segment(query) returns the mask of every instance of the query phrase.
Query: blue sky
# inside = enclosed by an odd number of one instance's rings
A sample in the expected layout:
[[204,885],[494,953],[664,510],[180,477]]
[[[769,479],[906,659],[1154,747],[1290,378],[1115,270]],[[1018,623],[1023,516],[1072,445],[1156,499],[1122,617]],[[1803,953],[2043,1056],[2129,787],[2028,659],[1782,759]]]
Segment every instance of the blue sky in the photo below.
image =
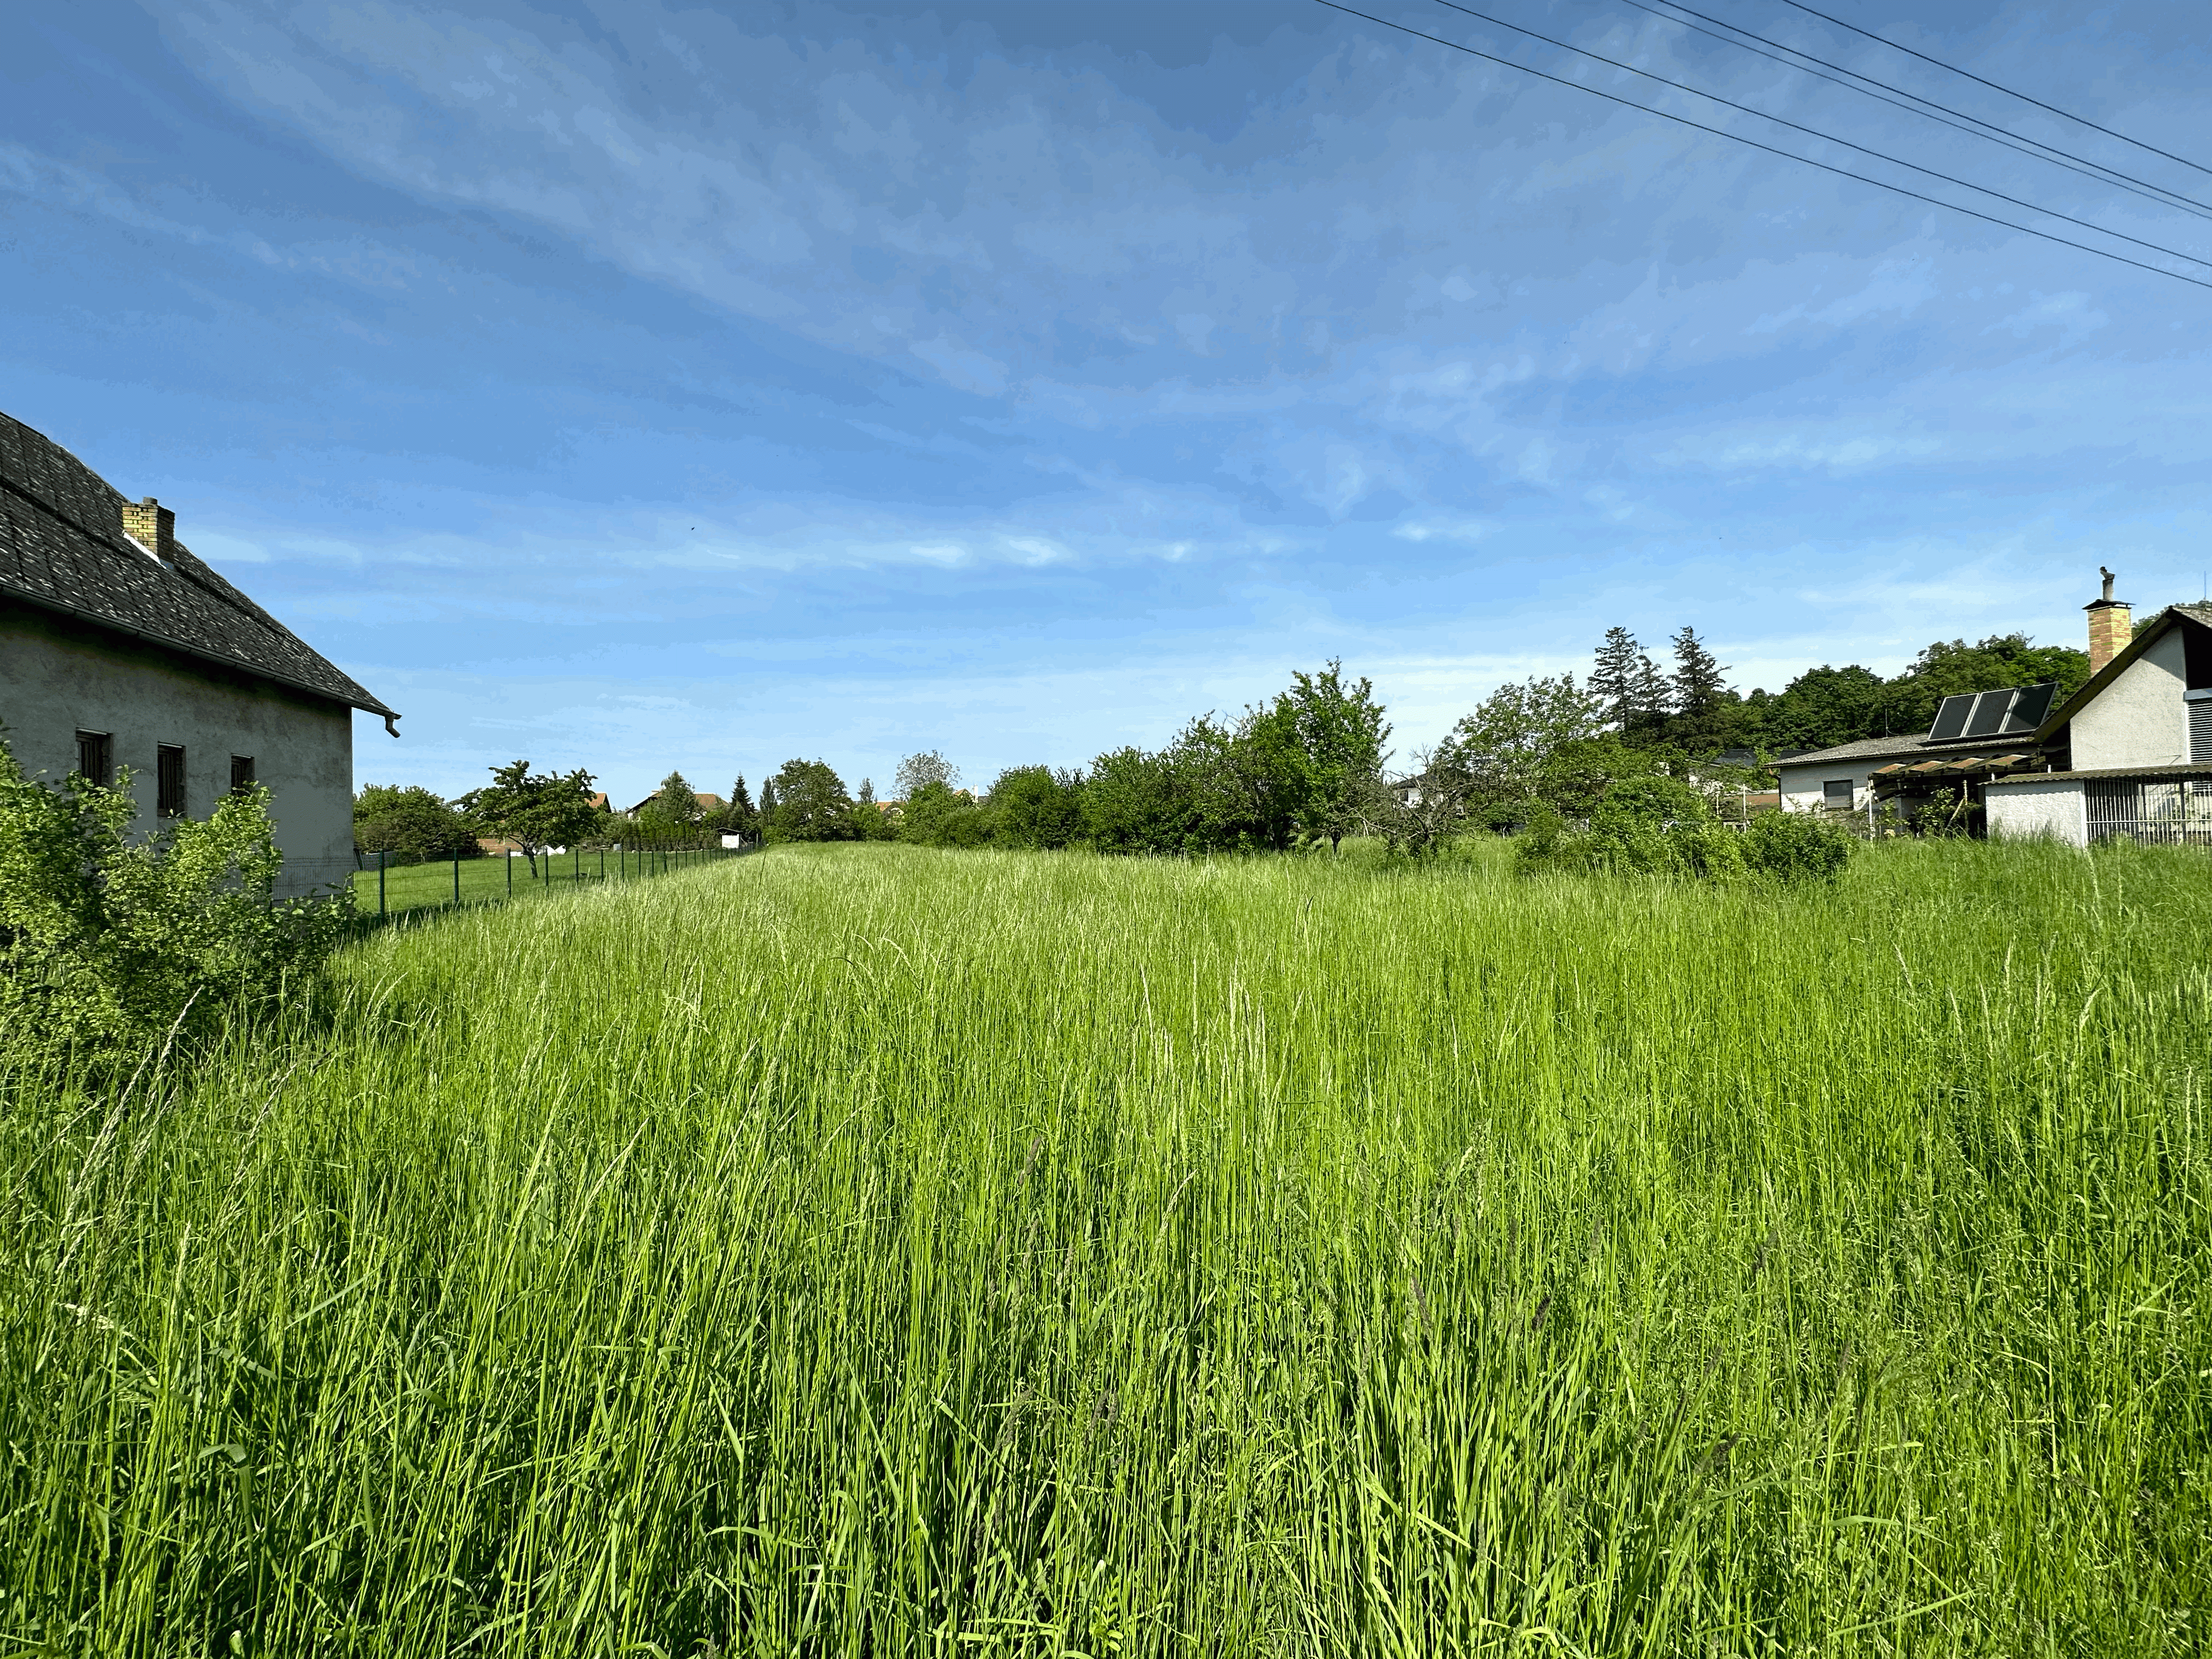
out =
[[[359,776],[462,790],[512,757],[593,769],[618,797],[641,795],[673,767],[708,789],[813,756],[882,785],[901,753],[938,746],[970,778],[1165,738],[1188,714],[1240,707],[1334,655],[1377,682],[1406,745],[1431,740],[1502,679],[1576,667],[1616,622],[1652,643],[1693,623],[1748,688],[1828,660],[1895,669],[1929,639],[2014,629],[2075,643],[2102,562],[2140,605],[2198,595],[2208,552],[2211,293],[1813,171],[1297,0],[693,7],[190,0],[144,9],[92,0],[19,17],[0,74],[0,407],[64,443],[125,490],[173,505],[181,538],[405,714],[401,743],[357,726]],[[1832,3],[1822,9],[2209,166],[2212,46],[2189,5]],[[1468,0],[1478,9],[2141,238],[2212,256],[2212,224],[1885,109],[1609,0]],[[1701,0],[1701,9],[2209,200],[2212,177],[2097,137],[1767,0]],[[1429,3],[1373,3],[1377,14],[1626,94],[1650,89]],[[1776,130],[1668,93],[1664,106],[1771,139]],[[1806,143],[1824,159],[1911,183],[1905,173]]]

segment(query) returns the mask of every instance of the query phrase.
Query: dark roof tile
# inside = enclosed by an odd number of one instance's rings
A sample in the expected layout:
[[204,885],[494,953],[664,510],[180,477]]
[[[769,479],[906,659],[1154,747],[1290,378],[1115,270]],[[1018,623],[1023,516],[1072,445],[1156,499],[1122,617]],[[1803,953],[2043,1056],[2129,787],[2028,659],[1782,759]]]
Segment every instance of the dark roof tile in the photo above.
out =
[[201,659],[232,666],[375,714],[392,715],[392,710],[310,647],[179,543],[173,543],[166,567],[142,551],[124,534],[121,514],[125,498],[68,452],[27,426],[0,414],[0,593],[96,622]]

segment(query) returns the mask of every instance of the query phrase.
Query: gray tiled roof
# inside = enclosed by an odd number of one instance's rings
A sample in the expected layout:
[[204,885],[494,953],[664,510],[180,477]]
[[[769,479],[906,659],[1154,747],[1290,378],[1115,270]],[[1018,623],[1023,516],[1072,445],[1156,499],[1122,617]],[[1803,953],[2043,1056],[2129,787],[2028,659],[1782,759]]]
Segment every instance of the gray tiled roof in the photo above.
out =
[[2029,743],[2032,734],[2019,732],[1968,739],[1953,739],[1931,744],[1924,734],[1866,738],[1777,760],[1780,767],[1817,765],[1847,761],[1966,754],[1992,748],[2018,747]]
[[121,514],[125,498],[83,464],[42,434],[0,413],[0,594],[89,620],[207,660],[240,669],[380,715],[394,712],[311,648],[180,544],[173,543],[170,565],[159,564],[125,536]]

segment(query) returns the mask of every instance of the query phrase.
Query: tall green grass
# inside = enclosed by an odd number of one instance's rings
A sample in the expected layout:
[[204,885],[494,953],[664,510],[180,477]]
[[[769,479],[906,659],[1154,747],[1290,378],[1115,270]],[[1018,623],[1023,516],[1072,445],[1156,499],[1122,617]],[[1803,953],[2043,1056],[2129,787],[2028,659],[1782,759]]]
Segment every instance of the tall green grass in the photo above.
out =
[[107,1100],[11,1075],[0,1210],[0,1638],[9,1650],[247,1654],[2192,1653],[2212,1641],[2212,1281],[2208,1281],[2212,864],[2186,856],[1923,844],[1876,849],[1831,892],[1510,879],[1492,862],[1410,872],[1288,860],[1204,865],[860,847],[806,849],[375,935],[343,957],[331,1006]]

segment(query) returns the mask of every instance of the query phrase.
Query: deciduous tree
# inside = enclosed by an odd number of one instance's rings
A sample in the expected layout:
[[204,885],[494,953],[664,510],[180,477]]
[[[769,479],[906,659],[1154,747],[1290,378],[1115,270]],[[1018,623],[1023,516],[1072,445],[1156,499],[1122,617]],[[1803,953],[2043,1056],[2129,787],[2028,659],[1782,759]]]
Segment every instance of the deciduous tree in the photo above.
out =
[[588,834],[599,817],[592,798],[592,774],[580,769],[567,774],[532,774],[527,759],[519,759],[506,766],[492,769],[492,782],[462,797],[456,804],[484,834],[512,842],[524,852],[535,872],[537,856],[549,848],[568,845]]

